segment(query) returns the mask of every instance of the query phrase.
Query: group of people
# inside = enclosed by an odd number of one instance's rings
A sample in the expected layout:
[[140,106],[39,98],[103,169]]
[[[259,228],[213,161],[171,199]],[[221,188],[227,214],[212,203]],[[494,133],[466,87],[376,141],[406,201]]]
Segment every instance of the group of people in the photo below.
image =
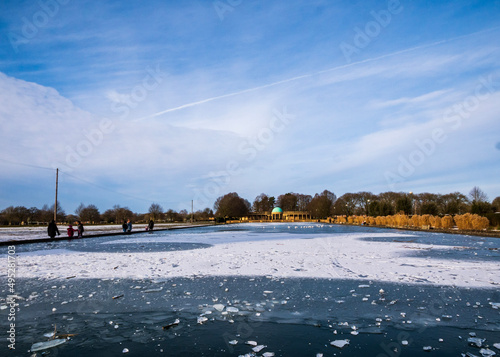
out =
[[[77,221],[77,229],[74,229],[70,223],[67,229],[67,234],[70,238],[74,237],[75,232],[77,232],[77,238],[83,238],[84,227],[81,221]],[[53,239],[56,235],[60,235],[58,228],[54,219],[49,224],[47,230],[49,237]],[[130,233],[132,230],[132,224],[130,219],[123,222],[122,227],[124,233]],[[152,233],[154,228],[154,221],[150,220],[146,229],[150,233]]]
[[[70,224],[67,229],[67,233],[68,237],[74,237],[74,233],[77,232],[77,236],[78,238],[82,238],[83,237],[84,227],[81,221],[77,221],[77,229],[74,229],[72,225]],[[56,235],[60,236],[60,233],[54,219],[49,224],[47,230],[49,237],[53,239]]]
[[[123,232],[126,233],[130,233],[132,230],[132,224],[129,218],[128,220],[124,221],[122,225]],[[154,221],[151,219],[149,222],[147,227],[146,228],[151,234],[154,228]]]
[[129,218],[128,220],[124,221],[122,225],[123,232],[126,233],[126,232],[130,233],[132,230],[132,224]]

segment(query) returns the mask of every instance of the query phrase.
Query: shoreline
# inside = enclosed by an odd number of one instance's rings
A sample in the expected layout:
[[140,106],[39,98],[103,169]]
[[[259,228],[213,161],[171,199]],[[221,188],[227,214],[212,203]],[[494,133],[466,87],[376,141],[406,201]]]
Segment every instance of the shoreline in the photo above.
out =
[[330,225],[345,226],[362,227],[366,227],[410,231],[436,233],[440,233],[469,236],[479,236],[489,238],[500,238],[500,231],[462,231],[455,229],[448,230],[440,228],[424,229],[425,228],[405,227],[385,226],[377,225],[364,225],[344,223],[335,223],[329,222],[325,220],[299,220],[291,221],[279,220],[273,221],[251,220],[246,221],[230,221],[222,224],[256,223],[260,223],[264,224],[269,223],[318,223]]
[[[365,227],[397,230],[406,231],[435,233],[492,238],[500,238],[500,231],[462,231],[455,229],[429,228],[401,227],[373,225],[364,225],[344,223],[334,223],[323,220],[311,220],[289,221],[280,220],[272,221],[253,220],[251,221],[237,221],[233,220],[222,223],[207,223],[190,225],[175,225],[165,228],[158,228],[152,232],[159,232],[171,230],[194,228],[236,224],[257,223],[263,224],[270,223],[317,223],[329,225],[360,227]],[[127,233],[120,231],[84,235],[84,238],[60,236],[54,238],[46,237],[37,237],[26,239],[13,239],[5,241],[0,241],[0,246],[50,242],[65,241],[69,241],[89,238],[93,238],[140,234],[148,233],[148,231],[142,230],[138,230]],[[23,227],[14,227],[18,229]]]
[[[85,235],[81,238],[75,237],[60,236],[53,238],[48,237],[42,238],[32,238],[28,239],[16,240],[0,241],[0,246],[14,245],[36,243],[54,242],[61,241],[67,241],[80,240],[89,238],[93,238],[114,236],[127,235],[142,234],[149,233],[149,231],[143,230],[137,230],[130,232],[115,232],[92,234]],[[215,224],[200,224],[198,225],[182,225],[174,226],[166,228],[162,228],[154,229],[153,232],[159,232],[163,231],[183,229],[204,227],[213,226]]]
[[[452,229],[454,230],[449,230],[437,228],[430,229],[416,228],[404,227],[382,226],[370,225],[366,225],[366,227],[379,228],[400,230],[409,231],[435,233],[441,233],[458,235],[471,236],[478,236],[488,238],[500,238],[500,231],[493,232],[467,231],[463,231]],[[337,224],[341,226],[343,225],[354,226],[360,226],[353,224]],[[334,223],[328,223],[331,224],[336,224]]]

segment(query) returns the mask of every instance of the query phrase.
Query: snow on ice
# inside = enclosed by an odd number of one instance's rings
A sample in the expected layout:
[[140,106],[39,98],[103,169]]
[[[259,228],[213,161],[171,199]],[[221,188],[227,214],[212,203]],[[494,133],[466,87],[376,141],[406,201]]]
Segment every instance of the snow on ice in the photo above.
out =
[[[395,243],[396,238],[416,238],[410,233],[387,232],[319,233],[313,235],[304,233],[257,233],[242,230],[237,232],[216,231],[200,234],[193,232],[178,234],[159,232],[152,236],[118,237],[112,240],[103,241],[95,240],[96,248],[85,252],[66,249],[46,249],[18,254],[18,277],[52,279],[72,277],[83,278],[115,278],[150,279],[196,276],[256,276],[357,279],[415,284],[419,283],[465,287],[488,287],[499,284],[500,265],[492,260],[468,260],[408,255],[418,250],[437,251],[454,250],[454,246],[422,244],[413,242]],[[133,247],[139,244],[145,246],[149,244],[170,244],[189,243],[206,244],[207,248],[169,251],[135,252]],[[113,252],[106,248],[109,244],[131,246],[131,251]],[[491,302],[492,308],[498,308],[498,303]],[[251,227],[247,224],[232,227]],[[386,298],[382,289],[380,298]],[[359,288],[365,288],[367,284],[361,284]],[[272,294],[271,290],[263,294]]]

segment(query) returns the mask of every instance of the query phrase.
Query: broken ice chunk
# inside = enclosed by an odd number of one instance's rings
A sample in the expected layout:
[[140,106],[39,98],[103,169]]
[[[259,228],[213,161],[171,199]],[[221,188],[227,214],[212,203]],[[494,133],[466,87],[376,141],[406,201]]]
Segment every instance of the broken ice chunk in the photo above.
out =
[[330,342],[331,345],[340,349],[345,347],[345,346],[349,345],[350,340],[346,339],[344,340],[337,340]]
[[484,357],[488,357],[495,356],[496,354],[495,352],[487,348],[485,349],[486,348],[481,348],[479,352],[480,352],[480,354]]
[[402,340],[404,341],[401,341],[401,344],[404,346],[406,346],[410,343],[406,340]]
[[495,348],[500,350],[500,343],[494,343],[493,345]]
[[275,355],[275,353],[273,352],[266,352],[261,356],[266,357],[274,357]]
[[226,307],[222,304],[216,304],[212,306],[215,307],[213,308],[220,312],[221,311]]
[[465,353],[467,354],[462,354],[463,357],[479,357],[469,352]]
[[226,310],[227,312],[232,313],[238,313],[239,311],[239,309],[235,307],[227,307]]
[[257,346],[259,344],[255,341],[247,341],[246,344],[249,345],[253,346]]
[[259,352],[266,347],[268,346],[263,345],[259,345],[254,347],[253,346],[252,350],[257,353]]
[[485,342],[485,339],[481,339],[476,337],[471,337],[467,339],[467,342],[471,345],[480,348],[482,347],[482,343]]
[[424,346],[423,349],[424,351],[429,352],[433,349],[432,348],[431,346]]
[[232,340],[228,342],[230,345],[235,345],[239,342],[236,340]]
[[124,354],[129,352],[129,349],[128,348],[124,348],[122,351],[123,355]]
[[64,339],[55,339],[50,341],[34,343],[31,347],[31,352],[41,351],[47,349],[55,347],[60,345],[66,342],[68,340]]
[[144,290],[144,293],[148,293],[161,292],[163,289],[163,287],[158,287],[160,288],[155,288]]
[[197,319],[197,323],[199,324],[203,324],[204,322],[208,321],[208,318],[204,316],[199,316]]

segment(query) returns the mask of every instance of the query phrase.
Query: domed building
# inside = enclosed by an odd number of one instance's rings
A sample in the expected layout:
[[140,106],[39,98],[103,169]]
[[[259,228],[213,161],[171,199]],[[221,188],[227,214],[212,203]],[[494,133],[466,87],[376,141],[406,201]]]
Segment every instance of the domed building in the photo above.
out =
[[271,219],[274,220],[282,220],[283,218],[283,211],[280,207],[276,207],[272,210],[271,215]]
[[283,211],[283,209],[279,207],[275,207],[271,212],[267,211],[263,212],[253,212],[248,215],[241,220],[250,221],[255,221],[264,222],[269,221],[294,222],[307,221],[311,220],[311,216],[308,212],[298,211]]

